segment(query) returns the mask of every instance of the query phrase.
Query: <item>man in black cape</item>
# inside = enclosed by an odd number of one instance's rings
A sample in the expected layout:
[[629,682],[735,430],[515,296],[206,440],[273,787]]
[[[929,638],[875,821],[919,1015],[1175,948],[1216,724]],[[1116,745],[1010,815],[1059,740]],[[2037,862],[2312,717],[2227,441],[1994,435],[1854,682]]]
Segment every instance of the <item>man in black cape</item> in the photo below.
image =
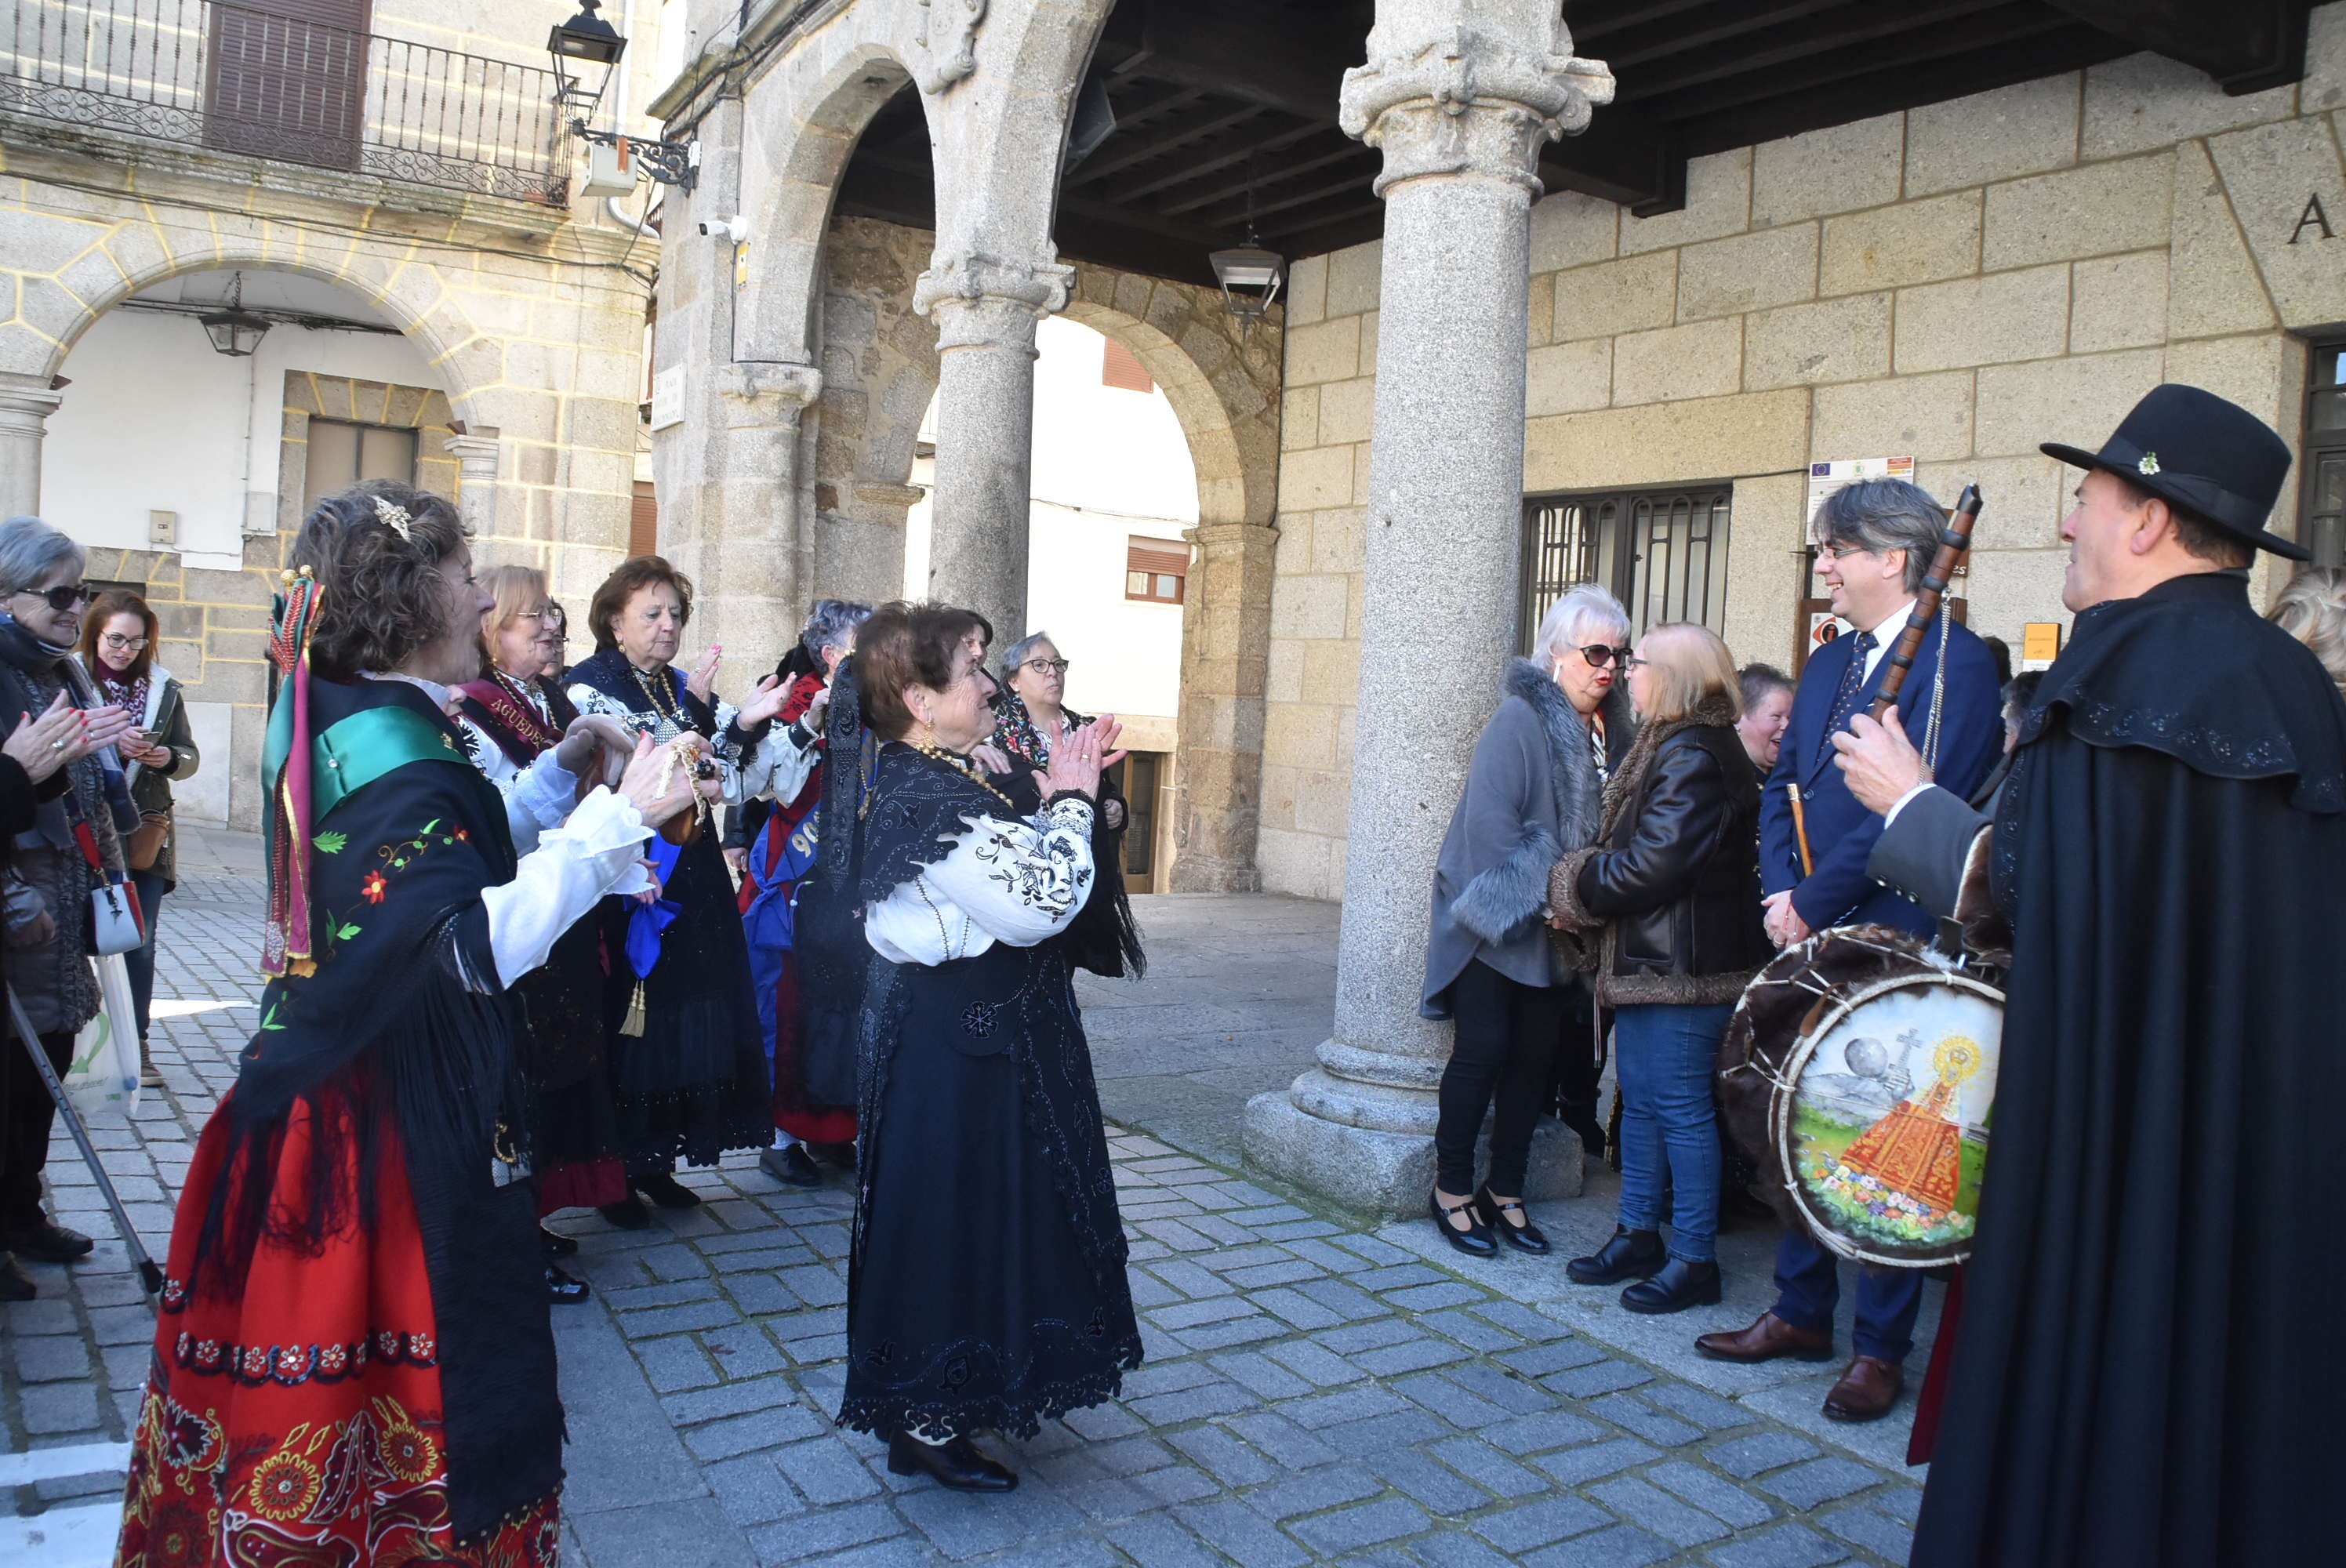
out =
[[2346,971],[2346,706],[2313,656],[2253,612],[2247,570],[2258,547],[2302,560],[2305,551],[2263,528],[2290,462],[2283,441],[2249,413],[2198,388],[2168,384],[2147,395],[2097,453],[2050,443],[2042,450],[2087,472],[2060,533],[2072,545],[2064,600],[2077,615],[2072,643],[2045,674],[1991,821],[1921,778],[1912,748],[1893,726],[1837,738],[1852,792],[1891,819],[1869,869],[1994,946],[1992,926],[2008,924],[2013,964],[1980,1221],[1912,1564],[1918,1568],[2335,1562],[2338,1412],[2346,1407],[2346,1362],[2330,1336],[2346,1286],[2330,1206],[2345,1084],[2337,988]]

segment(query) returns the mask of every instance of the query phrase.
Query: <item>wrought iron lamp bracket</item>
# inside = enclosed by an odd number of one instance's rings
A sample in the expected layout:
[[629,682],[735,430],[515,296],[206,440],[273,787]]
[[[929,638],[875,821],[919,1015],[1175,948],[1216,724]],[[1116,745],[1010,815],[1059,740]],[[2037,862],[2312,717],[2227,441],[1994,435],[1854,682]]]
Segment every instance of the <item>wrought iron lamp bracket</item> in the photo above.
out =
[[630,168],[637,168],[657,183],[672,186],[689,193],[696,188],[701,146],[697,139],[681,142],[646,140],[591,127],[581,118],[573,122],[573,135],[590,144],[623,149]]

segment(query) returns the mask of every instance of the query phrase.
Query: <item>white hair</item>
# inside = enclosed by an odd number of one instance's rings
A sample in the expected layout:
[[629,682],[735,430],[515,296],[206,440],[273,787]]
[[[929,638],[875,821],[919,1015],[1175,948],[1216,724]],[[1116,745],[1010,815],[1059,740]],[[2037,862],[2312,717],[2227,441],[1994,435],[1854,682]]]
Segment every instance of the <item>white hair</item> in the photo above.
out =
[[1599,642],[1611,646],[1626,646],[1631,634],[1627,614],[1618,600],[1608,591],[1594,582],[1584,582],[1568,588],[1543,615],[1533,644],[1534,656],[1551,662],[1577,647]]
[[28,514],[9,517],[0,526],[0,598],[37,587],[60,565],[71,562],[78,571],[87,562],[83,547],[41,518]]

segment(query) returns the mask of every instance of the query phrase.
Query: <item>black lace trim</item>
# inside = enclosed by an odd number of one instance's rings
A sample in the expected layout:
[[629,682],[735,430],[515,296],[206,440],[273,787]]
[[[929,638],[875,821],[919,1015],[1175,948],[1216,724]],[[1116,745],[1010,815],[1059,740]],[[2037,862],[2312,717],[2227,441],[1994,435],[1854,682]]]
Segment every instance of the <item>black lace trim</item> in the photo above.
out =
[[[1113,1338],[1107,1307],[1102,1306],[1083,1329],[1056,1319],[1032,1324],[1031,1340],[1046,1348],[1015,1366],[1005,1361],[997,1347],[974,1339],[958,1340],[932,1353],[919,1368],[888,1382],[877,1391],[844,1395],[838,1420],[842,1426],[886,1437],[899,1431],[960,1436],[990,1430],[1021,1441],[1035,1436],[1043,1421],[1116,1398],[1124,1373],[1142,1364],[1142,1346],[1137,1332]],[[858,1369],[874,1380],[885,1378],[899,1352],[892,1342],[864,1350]],[[1095,1357],[1103,1359],[1088,1369],[1034,1382],[1036,1361],[1056,1364]],[[973,1397],[965,1390],[973,1387],[1000,1390]]]

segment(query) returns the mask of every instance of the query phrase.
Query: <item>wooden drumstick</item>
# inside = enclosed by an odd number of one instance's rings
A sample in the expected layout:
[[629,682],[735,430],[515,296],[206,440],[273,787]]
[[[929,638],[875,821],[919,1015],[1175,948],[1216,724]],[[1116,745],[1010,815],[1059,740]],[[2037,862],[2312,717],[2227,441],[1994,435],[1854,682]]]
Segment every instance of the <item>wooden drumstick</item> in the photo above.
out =
[[1787,786],[1803,876],[1811,875],[1813,871],[1812,857],[1805,827],[1804,799],[1798,782],[1790,782]]

